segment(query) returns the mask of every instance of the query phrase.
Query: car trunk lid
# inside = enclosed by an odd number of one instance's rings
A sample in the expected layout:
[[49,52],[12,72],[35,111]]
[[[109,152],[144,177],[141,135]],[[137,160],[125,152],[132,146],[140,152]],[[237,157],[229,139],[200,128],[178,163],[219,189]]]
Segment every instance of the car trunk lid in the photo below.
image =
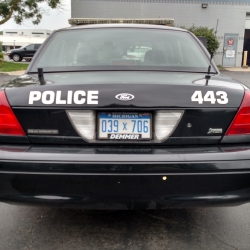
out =
[[[46,85],[39,85],[36,77],[27,75],[6,84],[5,89],[8,100],[18,120],[32,143],[60,144],[89,144],[80,135],[68,115],[69,111],[77,111],[91,110],[96,114],[95,132],[98,133],[98,115],[102,112],[112,112],[136,114],[143,112],[152,115],[152,136],[150,140],[139,140],[135,143],[171,145],[210,144],[219,143],[234,117],[242,101],[245,89],[239,84],[219,76],[212,77],[206,86],[205,75],[200,73],[154,72],[87,72],[83,73],[45,74]],[[168,137],[164,140],[159,142],[153,138],[156,127],[155,118],[158,112],[163,110],[173,112],[182,112],[181,119],[177,121]],[[131,94],[133,98],[125,101],[118,98],[119,94]],[[98,135],[91,143],[110,143],[110,141],[98,139]],[[122,140],[113,140],[111,143],[132,143]]]

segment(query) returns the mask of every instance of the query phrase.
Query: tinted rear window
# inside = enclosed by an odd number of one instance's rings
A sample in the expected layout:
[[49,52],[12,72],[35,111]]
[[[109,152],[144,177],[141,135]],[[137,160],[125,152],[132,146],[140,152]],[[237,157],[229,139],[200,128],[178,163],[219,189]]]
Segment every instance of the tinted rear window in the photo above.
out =
[[189,33],[180,31],[153,29],[123,28],[103,28],[101,29],[90,29],[68,30],[55,33],[43,50],[33,65],[31,71],[36,72],[38,68],[42,68],[46,71],[69,71],[90,69],[94,70],[105,69],[109,70],[116,69],[133,69],[164,70],[206,72],[209,65],[208,59],[196,41]]

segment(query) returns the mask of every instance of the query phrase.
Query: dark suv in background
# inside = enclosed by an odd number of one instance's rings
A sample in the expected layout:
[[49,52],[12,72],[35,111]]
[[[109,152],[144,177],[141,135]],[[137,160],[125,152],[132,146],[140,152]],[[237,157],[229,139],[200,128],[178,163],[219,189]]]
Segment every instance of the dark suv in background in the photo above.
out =
[[8,55],[10,59],[11,59],[16,62],[19,62],[23,60],[24,58],[27,61],[31,61],[32,58],[38,49],[41,45],[42,44],[28,44],[30,45],[26,45],[20,48],[11,50],[9,55]]

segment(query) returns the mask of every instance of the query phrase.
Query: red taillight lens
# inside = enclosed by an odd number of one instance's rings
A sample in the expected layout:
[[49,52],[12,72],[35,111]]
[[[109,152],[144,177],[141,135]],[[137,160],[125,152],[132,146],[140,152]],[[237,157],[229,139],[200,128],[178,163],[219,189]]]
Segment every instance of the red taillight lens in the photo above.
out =
[[0,91],[0,135],[8,135],[25,136],[25,134],[22,128],[14,114],[9,104],[4,91]]
[[250,134],[250,90],[245,90],[244,98],[238,111],[235,118],[234,119],[226,133],[226,135],[235,135],[246,134]]

